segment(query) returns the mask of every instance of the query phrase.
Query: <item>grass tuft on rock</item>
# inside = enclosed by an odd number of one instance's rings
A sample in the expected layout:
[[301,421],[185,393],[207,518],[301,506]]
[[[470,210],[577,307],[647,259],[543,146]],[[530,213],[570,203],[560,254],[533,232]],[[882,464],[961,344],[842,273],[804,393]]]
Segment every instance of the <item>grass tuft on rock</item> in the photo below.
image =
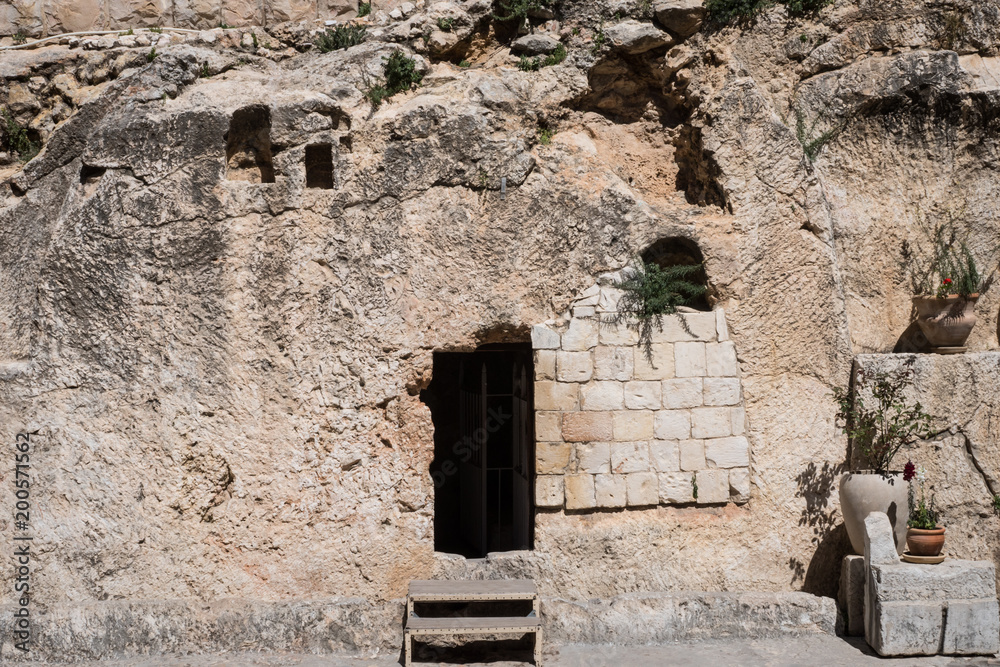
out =
[[416,70],[416,63],[414,59],[405,55],[402,51],[396,50],[385,60],[383,71],[383,81],[370,87],[366,94],[374,109],[378,109],[382,102],[400,92],[407,91],[419,86],[424,75]]
[[318,51],[322,53],[328,53],[337,50],[344,49],[361,44],[365,41],[367,30],[365,26],[345,25],[326,30],[318,36],[314,43]]

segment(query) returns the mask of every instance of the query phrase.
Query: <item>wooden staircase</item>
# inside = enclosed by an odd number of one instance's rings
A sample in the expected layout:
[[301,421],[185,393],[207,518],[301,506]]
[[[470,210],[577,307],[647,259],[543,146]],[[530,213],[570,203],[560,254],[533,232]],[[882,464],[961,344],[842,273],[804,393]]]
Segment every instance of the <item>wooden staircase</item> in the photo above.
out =
[[[416,580],[410,582],[407,599],[406,618],[404,631],[405,667],[410,667],[412,663],[412,636],[479,634],[534,634],[534,662],[536,666],[541,665],[542,628],[540,622],[539,600],[535,583],[529,580],[494,580],[472,581]],[[414,603],[449,603],[511,601],[515,600],[532,601],[532,611],[526,616],[436,617],[419,617],[414,612]]]

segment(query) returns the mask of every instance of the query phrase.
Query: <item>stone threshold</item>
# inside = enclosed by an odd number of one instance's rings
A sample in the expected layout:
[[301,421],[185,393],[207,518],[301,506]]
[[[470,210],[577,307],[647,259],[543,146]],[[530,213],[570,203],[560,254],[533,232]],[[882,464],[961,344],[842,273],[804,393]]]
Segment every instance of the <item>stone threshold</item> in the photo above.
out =
[[[7,663],[45,660],[64,662],[154,657],[158,655],[257,652],[291,652],[313,654],[367,655],[399,652],[402,642],[403,600],[373,602],[356,597],[292,601],[251,601],[231,599],[210,602],[190,601],[111,601],[57,605],[32,614],[33,650],[28,654],[15,650],[8,636],[0,638],[0,662]],[[778,638],[813,633],[835,634],[837,612],[835,600],[798,592],[759,593],[755,592],[642,592],[586,601],[574,601],[542,596],[542,623],[548,641],[602,645],[653,645],[681,641]],[[0,616],[9,619],[14,607],[0,605]]]

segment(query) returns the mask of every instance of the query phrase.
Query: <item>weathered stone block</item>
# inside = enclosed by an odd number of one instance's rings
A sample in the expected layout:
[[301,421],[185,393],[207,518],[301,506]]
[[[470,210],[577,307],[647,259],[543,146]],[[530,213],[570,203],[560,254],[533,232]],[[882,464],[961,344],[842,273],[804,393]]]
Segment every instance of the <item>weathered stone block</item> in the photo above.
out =
[[653,410],[661,408],[661,383],[657,381],[633,381],[625,383],[624,389],[625,397],[625,407],[634,410]]
[[694,482],[692,473],[684,472],[658,473],[659,495],[660,504],[681,504],[694,502],[693,493]]
[[939,651],[943,628],[943,602],[937,602],[900,602],[877,605],[874,610],[870,610],[866,622],[866,641],[878,653],[883,656],[922,655],[934,655]]
[[729,336],[727,324],[723,308],[715,308],[716,319],[717,339],[721,342],[729,340]]
[[610,443],[604,442],[594,442],[590,443],[579,443],[575,445],[576,457],[576,472],[581,473],[606,473],[610,472]]
[[593,376],[593,362],[590,352],[574,352],[558,351],[556,358],[556,365],[557,379],[562,382],[589,382]]
[[596,310],[594,306],[574,306],[572,309],[572,314],[573,318],[592,318],[596,315]]
[[747,468],[733,468],[729,472],[730,500],[735,503],[742,504],[748,502],[750,498],[750,470]]
[[649,453],[649,442],[617,442],[611,444],[611,471],[617,473],[646,472],[650,470]]
[[674,345],[669,343],[655,343],[651,345],[652,363],[647,358],[643,346],[637,345],[631,348],[633,355],[634,378],[638,380],[661,380],[674,378]]
[[623,384],[615,381],[599,381],[590,383],[581,387],[581,409],[586,410],[620,410],[624,408],[623,395]]
[[841,573],[838,598],[838,602],[844,611],[845,623],[845,631],[848,636],[864,636],[864,590],[866,574],[864,557],[859,555],[846,555],[842,560]]
[[680,470],[679,461],[679,450],[678,441],[674,440],[652,440],[650,443],[650,456],[652,467],[656,472],[676,472]]
[[615,346],[626,346],[630,347],[636,345],[638,341],[637,333],[623,324],[599,324],[599,342],[604,345]]
[[531,332],[532,348],[537,350],[542,349],[558,349],[560,346],[560,334],[544,324],[533,325]]
[[536,472],[540,474],[558,474],[565,473],[569,464],[571,451],[571,444],[563,442],[552,443],[539,442],[536,445]]
[[634,352],[632,348],[620,347],[613,347],[600,345],[594,349],[594,377],[598,380],[610,380],[625,381],[633,378],[633,360]]
[[686,39],[698,31],[701,27],[707,12],[704,6],[703,0],[656,0],[653,5],[653,10],[659,23],[682,39]]
[[658,480],[657,475],[652,472],[639,472],[626,475],[627,489],[627,502],[628,506],[646,506],[658,504],[659,499]]
[[610,441],[613,437],[611,412],[572,412],[563,415],[562,435],[564,440],[568,442]]
[[898,559],[894,561],[886,559],[886,563],[898,567],[888,567],[879,564],[879,577],[873,584],[873,592],[883,601],[961,599],[981,599],[995,597],[995,569],[991,561],[971,561],[956,559],[948,559],[944,562],[933,566],[917,567],[900,563]]
[[706,463],[704,445],[704,441],[696,439],[679,440],[679,462],[681,470],[686,471],[696,471],[706,468]]
[[660,410],[655,413],[654,426],[654,435],[657,439],[668,440],[678,440],[689,439],[691,436],[691,423],[690,412],[687,410]]
[[604,508],[620,508],[626,506],[627,496],[627,492],[626,475],[614,474],[599,474],[595,476],[595,493],[597,506]]
[[1000,608],[996,599],[983,599],[981,600],[949,600],[941,652],[945,654],[953,654],[974,655],[979,654],[992,655],[1000,652]]
[[538,475],[535,479],[535,506],[545,508],[555,508],[564,506],[564,477],[561,475]]
[[661,391],[663,402],[663,407],[669,409],[692,408],[703,405],[703,382],[701,377],[696,378],[681,378],[663,381]]
[[650,411],[628,410],[613,413],[613,433],[615,441],[633,441],[648,440],[654,437],[654,413]]
[[719,438],[731,435],[731,408],[706,407],[693,409],[691,413],[692,423],[692,437],[697,438]]
[[596,503],[594,479],[594,475],[587,474],[565,475],[566,509],[570,510],[581,509],[591,509],[596,507]]
[[749,466],[749,445],[747,439],[741,436],[726,437],[709,439],[705,441],[705,451],[706,461],[709,467],[720,468],[740,468]]
[[705,341],[713,341],[716,337],[716,318],[714,313],[687,313],[662,316],[662,332],[654,325],[652,337],[652,342]]
[[541,411],[566,411],[579,409],[579,385],[572,383],[562,383],[547,381],[535,382],[534,389],[534,395],[535,409]]
[[705,343],[697,342],[679,342],[674,345],[675,357],[674,372],[677,378],[692,377],[700,377],[706,375],[706,368]]
[[734,407],[731,412],[731,426],[733,435],[743,435],[745,432],[745,424],[746,420],[745,409],[742,407]]
[[715,377],[739,377],[739,367],[736,354],[735,346],[732,341],[710,344],[705,345],[706,369],[707,375]]
[[562,414],[559,412],[545,412],[535,411],[535,437],[537,441],[554,442],[562,441],[561,427],[562,421]]
[[733,406],[740,404],[740,380],[737,378],[726,378],[706,377],[704,380],[704,404],[707,406]]
[[570,320],[569,326],[567,330],[562,336],[562,349],[568,351],[585,351],[594,348],[598,343],[598,324],[595,320],[574,318]]
[[696,473],[698,492],[697,502],[701,504],[718,503],[724,503],[728,502],[730,498],[729,489],[729,478],[728,471],[724,470],[701,470]]
[[535,380],[555,380],[556,354],[556,350],[536,350],[534,353],[534,368]]

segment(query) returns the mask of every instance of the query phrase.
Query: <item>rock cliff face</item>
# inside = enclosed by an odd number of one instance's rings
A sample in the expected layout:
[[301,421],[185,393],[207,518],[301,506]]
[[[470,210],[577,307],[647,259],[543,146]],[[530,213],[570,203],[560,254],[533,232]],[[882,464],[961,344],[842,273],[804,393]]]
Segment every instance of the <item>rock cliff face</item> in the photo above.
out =
[[[506,46],[516,34],[491,20],[488,1],[434,4],[370,29],[367,43],[326,54],[299,51],[312,39],[306,27],[205,32],[197,39],[131,46],[115,40],[0,53],[0,102],[44,146],[38,157],[0,171],[0,422],[6,443],[19,431],[32,431],[36,603],[48,607],[102,600],[397,598],[412,577],[531,575],[545,594],[583,600],[636,591],[832,591],[846,543],[835,488],[847,454],[830,389],[847,383],[855,354],[912,349],[907,255],[930,250],[923,227],[951,219],[984,261],[1000,239],[997,203],[1000,7],[994,0],[942,7],[916,2],[837,2],[812,18],[789,18],[779,6],[743,28],[705,26],[688,38],[693,17],[656,2],[657,20],[638,3],[563,1],[554,20],[536,19],[535,29],[567,44],[566,61],[523,72]],[[738,356],[752,469],[749,503],[580,512],[537,511],[533,549],[476,561],[433,552],[432,415],[420,396],[432,379],[434,351],[469,351],[486,342],[529,342],[531,326],[562,316],[584,288],[667,236],[689,239],[703,252],[714,304],[723,309]],[[970,465],[947,480],[970,495],[945,507],[945,520],[962,528],[948,546],[964,557],[993,557],[1000,523],[981,494],[982,476]],[[372,108],[364,93],[382,76],[384,59],[397,49],[415,56],[423,85]],[[971,350],[997,349],[997,289],[979,300]],[[0,529],[10,535],[14,490],[9,472],[0,474]]]

